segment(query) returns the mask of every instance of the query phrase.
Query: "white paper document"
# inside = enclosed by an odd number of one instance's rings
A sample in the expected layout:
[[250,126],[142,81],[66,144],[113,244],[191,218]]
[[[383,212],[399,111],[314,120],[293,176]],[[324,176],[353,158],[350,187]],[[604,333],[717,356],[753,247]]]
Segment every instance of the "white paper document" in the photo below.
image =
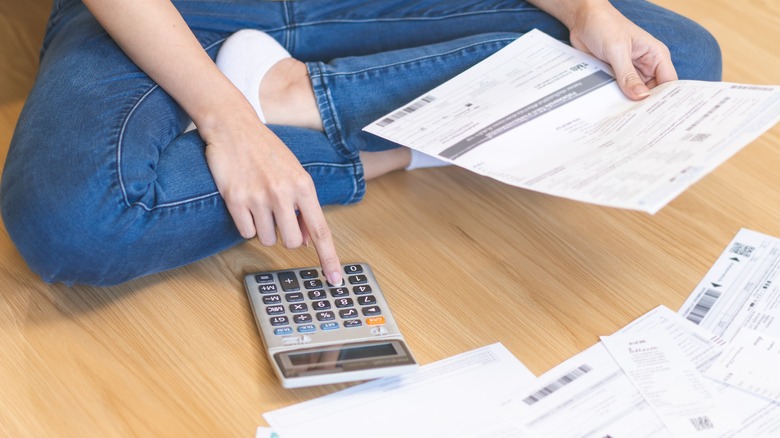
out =
[[780,86],[758,86],[717,82],[677,81],[654,88],[650,97],[639,102],[631,101],[623,95],[611,74],[610,68],[596,59],[535,30],[526,34],[485,60],[415,100],[365,127],[365,131],[514,186],[589,203],[655,213],[691,185],[774,125],[780,120]]
[[519,429],[496,414],[497,406],[513,388],[519,387],[534,379],[534,375],[500,343],[489,346],[423,366],[416,373],[379,379],[319,398],[264,414],[265,419],[280,438],[349,437],[357,436],[426,438],[441,437],[511,437],[522,436]]
[[[718,431],[726,431],[734,420],[720,405],[714,384],[699,377],[700,370],[713,362],[722,352],[723,340],[704,331],[667,308],[660,306],[636,320],[602,342],[573,357],[539,377],[534,383],[518,391],[502,405],[502,415],[525,430],[528,436],[551,437],[657,437],[680,436],[704,437],[719,436]],[[631,343],[642,339],[652,344],[654,358],[639,360],[631,357]],[[677,373],[683,375],[677,386],[670,386],[669,377],[678,378]]]
[[743,326],[731,341],[726,350],[711,367],[706,370],[706,376],[775,401],[780,402],[780,351],[780,339],[771,336]]
[[[736,235],[678,312],[686,318],[729,342],[726,354],[734,355],[734,347],[738,348],[757,334],[766,335],[766,339],[780,338],[780,239],[747,229],[742,229]],[[728,385],[723,385],[721,391],[734,401],[730,404],[741,421],[735,432],[739,436],[762,437],[780,437],[780,403],[770,400],[778,381],[778,368],[774,367],[774,375],[769,375],[764,382],[757,382],[749,377],[740,383],[739,376],[731,377]],[[765,364],[754,363],[752,368],[760,374],[773,370]],[[723,377],[722,369],[714,368],[712,374]],[[745,371],[736,364],[736,371]]]
[[[728,415],[727,405],[719,400],[716,385],[705,378],[667,330],[666,326],[657,326],[639,333],[625,333],[601,338],[604,345],[629,379],[673,436],[717,436],[727,430],[734,423]],[[682,324],[692,324],[682,319]]]

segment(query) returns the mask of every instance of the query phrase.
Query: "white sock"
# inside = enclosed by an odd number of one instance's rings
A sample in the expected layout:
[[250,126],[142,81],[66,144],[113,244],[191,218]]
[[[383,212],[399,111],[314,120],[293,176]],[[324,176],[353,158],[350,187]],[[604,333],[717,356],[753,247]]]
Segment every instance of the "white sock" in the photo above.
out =
[[406,168],[406,170],[412,170],[420,168],[438,167],[450,165],[451,163],[441,160],[435,157],[416,150],[411,148],[411,160],[410,164]]
[[251,29],[244,29],[233,34],[225,40],[217,55],[216,62],[218,67],[244,95],[253,106],[261,120],[266,122],[260,106],[259,90],[262,79],[271,67],[282,60],[291,56],[275,39],[260,31]]

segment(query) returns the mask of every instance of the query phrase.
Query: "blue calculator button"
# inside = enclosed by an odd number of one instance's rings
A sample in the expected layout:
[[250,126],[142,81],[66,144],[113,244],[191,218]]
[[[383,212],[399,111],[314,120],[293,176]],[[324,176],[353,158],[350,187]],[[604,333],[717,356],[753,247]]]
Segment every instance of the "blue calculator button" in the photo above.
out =
[[307,333],[316,331],[316,327],[312,324],[305,324],[307,325],[302,325],[297,328],[298,332],[303,333]]
[[339,324],[336,322],[328,322],[320,324],[320,328],[323,330],[334,330],[339,328]]
[[281,327],[283,328],[278,328],[274,329],[274,333],[277,335],[288,335],[293,333],[293,331],[291,327]]

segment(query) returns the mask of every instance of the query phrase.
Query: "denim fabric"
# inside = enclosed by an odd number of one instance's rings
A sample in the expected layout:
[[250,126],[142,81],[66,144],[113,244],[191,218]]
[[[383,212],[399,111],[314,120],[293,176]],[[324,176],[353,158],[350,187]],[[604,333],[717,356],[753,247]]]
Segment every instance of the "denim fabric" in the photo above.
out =
[[[196,131],[181,134],[190,119],[177,104],[122,53],[79,0],[55,0],[41,53],[40,72],[19,119],[3,173],[0,204],[6,229],[30,267],[48,282],[112,285],[193,262],[242,242],[207,168],[203,143]],[[559,22],[523,1],[425,0],[303,0],[288,2],[253,0],[183,0],[173,1],[212,58],[225,38],[242,27],[264,30],[281,42],[295,57],[307,62],[326,133],[284,126],[270,126],[290,148],[313,177],[321,204],[346,204],[360,201],[366,192],[359,150],[383,150],[396,145],[361,132],[361,127],[488,56],[528,30],[536,27],[566,42],[569,33]],[[613,1],[625,15],[670,46],[680,78],[720,80],[720,51],[714,39],[697,24],[642,0]]]

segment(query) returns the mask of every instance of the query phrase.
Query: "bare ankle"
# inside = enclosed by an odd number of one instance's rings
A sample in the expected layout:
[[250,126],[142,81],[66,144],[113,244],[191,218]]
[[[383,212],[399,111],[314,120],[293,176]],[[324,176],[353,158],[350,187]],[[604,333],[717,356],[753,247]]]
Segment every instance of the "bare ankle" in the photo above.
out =
[[301,127],[323,131],[323,127],[310,79],[305,64],[292,58],[288,58],[280,61],[271,68],[261,82],[259,96],[262,109],[267,123]]
[[404,169],[410,164],[411,158],[411,154],[410,149],[403,147],[376,152],[369,152],[361,151],[360,155],[364,170],[364,179],[369,180],[393,171]]

